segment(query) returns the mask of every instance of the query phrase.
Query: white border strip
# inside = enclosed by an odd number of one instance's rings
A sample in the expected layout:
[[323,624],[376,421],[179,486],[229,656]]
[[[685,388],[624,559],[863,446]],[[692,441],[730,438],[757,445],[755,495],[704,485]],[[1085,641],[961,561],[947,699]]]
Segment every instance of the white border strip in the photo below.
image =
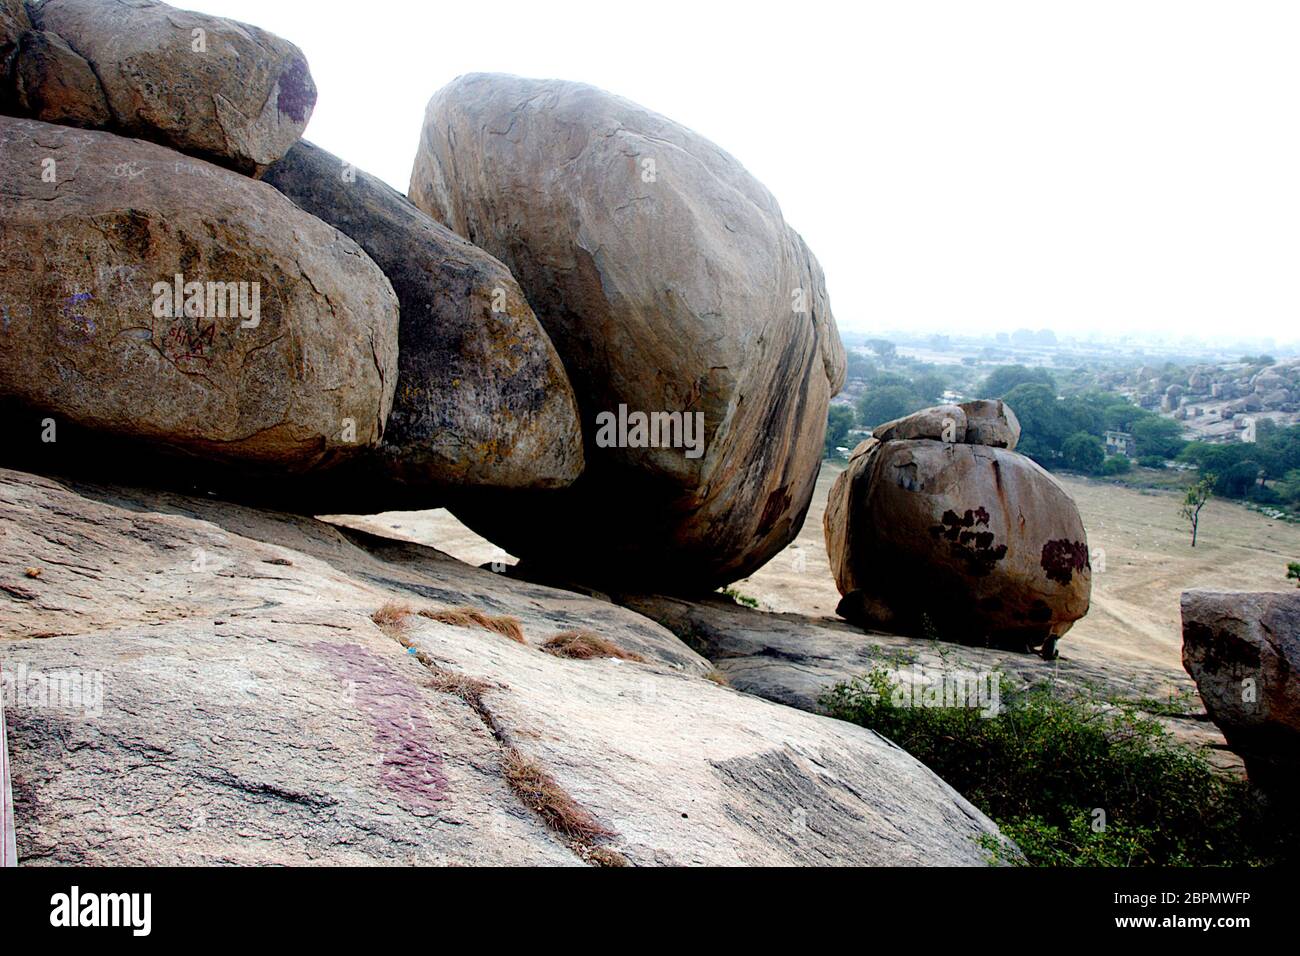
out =
[[7,737],[4,714],[4,697],[0,694],[0,867],[17,867],[16,843]]

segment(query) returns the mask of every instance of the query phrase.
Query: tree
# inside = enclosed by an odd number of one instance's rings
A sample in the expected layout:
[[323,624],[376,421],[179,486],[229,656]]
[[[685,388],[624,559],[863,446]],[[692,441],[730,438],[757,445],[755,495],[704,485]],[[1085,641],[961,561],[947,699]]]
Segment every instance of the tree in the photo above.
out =
[[1105,456],[1105,447],[1099,439],[1087,432],[1079,431],[1067,438],[1062,447],[1062,457],[1067,468],[1087,474],[1094,474],[1101,469]]
[[837,448],[845,445],[848,439],[848,431],[855,423],[855,415],[851,406],[842,404],[832,404],[829,409],[826,434],[824,444],[824,457],[830,457],[834,455]]
[[869,349],[881,358],[888,361],[896,356],[897,350],[894,343],[885,339],[869,339],[865,344]]
[[1203,507],[1213,495],[1217,477],[1212,474],[1207,474],[1187,489],[1180,514],[1191,526],[1191,542],[1192,548],[1196,546],[1199,523],[1199,515]]
[[1018,386],[1026,384],[1042,385],[1048,387],[1055,398],[1057,386],[1052,375],[1043,368],[1031,368],[1021,365],[999,366],[991,372],[985,380],[982,391],[985,396],[1005,399],[1010,392]]
[[929,404],[938,404],[942,399],[942,394],[947,388],[947,382],[943,376],[933,372],[923,372],[912,379],[912,386],[917,398]]
[[1182,427],[1174,420],[1156,415],[1149,415],[1132,422],[1132,433],[1137,442],[1138,452],[1143,455],[1157,455],[1166,459],[1176,458],[1186,445],[1186,441],[1182,436]]
[[1102,473],[1109,476],[1125,474],[1129,473],[1132,468],[1132,463],[1128,457],[1121,455],[1115,455],[1106,458],[1102,464]]
[[1021,440],[1017,449],[1047,467],[1051,467],[1061,454],[1065,440],[1080,429],[1074,427],[1052,388],[1040,383],[1026,383],[1013,388],[1003,399],[1017,416],[1022,427]]
[[1297,580],[1297,587],[1300,587],[1300,562],[1288,562],[1287,579],[1289,580],[1293,579]]
[[860,400],[858,408],[858,420],[864,426],[872,428],[925,407],[925,403],[918,401],[910,386],[890,385],[869,388]]

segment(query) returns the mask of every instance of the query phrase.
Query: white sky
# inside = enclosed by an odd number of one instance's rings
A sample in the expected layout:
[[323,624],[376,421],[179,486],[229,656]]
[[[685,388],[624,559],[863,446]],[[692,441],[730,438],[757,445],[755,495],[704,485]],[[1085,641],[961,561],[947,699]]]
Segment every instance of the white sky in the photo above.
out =
[[296,42],[307,55],[320,95],[307,137],[405,191],[425,105],[434,91],[462,72],[494,71],[586,81],[639,102],[701,132],[740,159],[772,192],[822,262],[840,328],[987,332],[1046,326],[1065,334],[1152,332],[1194,335],[1300,337],[1300,3],[1163,0],[797,3],[642,2],[338,0],[176,0],[176,4],[254,23]]

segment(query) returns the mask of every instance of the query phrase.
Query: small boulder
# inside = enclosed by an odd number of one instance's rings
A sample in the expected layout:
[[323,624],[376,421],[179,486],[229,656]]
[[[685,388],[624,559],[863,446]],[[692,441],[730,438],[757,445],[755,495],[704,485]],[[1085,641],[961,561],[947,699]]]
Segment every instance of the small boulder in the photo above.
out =
[[369,509],[386,510],[399,490],[428,508],[430,490],[462,487],[553,488],[571,484],[583,468],[582,438],[573,392],[558,355],[505,265],[436,222],[382,182],[304,140],[265,173],[264,178],[304,210],[325,220],[359,243],[387,275],[400,301],[399,368],[396,395],[381,446],[360,459],[352,479],[384,495],[383,508],[373,501]]
[[1182,593],[1183,666],[1194,680],[1211,719],[1218,725],[1230,747],[1242,756],[1250,781],[1268,796],[1279,798],[1289,807],[1300,794],[1300,676],[1300,592],[1223,592],[1192,590]]
[[964,409],[956,405],[941,405],[926,409],[881,425],[872,430],[872,436],[881,442],[911,439],[928,439],[953,442],[966,442],[968,423]]
[[[111,119],[104,128],[145,139],[254,175],[283,156],[303,132],[315,105],[316,90],[304,56],[296,46],[257,27],[214,16],[180,10],[154,0],[47,0],[31,10],[34,27],[57,35],[89,65],[100,83]],[[65,57],[45,57],[40,68],[51,71],[72,70],[73,76],[51,75],[27,83],[55,89],[80,85],[80,66]],[[61,123],[58,111],[35,110],[34,118]]]
[[0,318],[0,398],[25,409],[48,412],[56,422],[197,456],[297,471],[345,458],[380,440],[397,379],[397,301],[384,274],[351,239],[294,206],[272,187],[149,143],[18,118],[0,119]]
[[975,400],[958,405],[965,413],[967,421],[966,443],[1015,450],[1022,430],[1020,424],[1013,410],[1000,400]]

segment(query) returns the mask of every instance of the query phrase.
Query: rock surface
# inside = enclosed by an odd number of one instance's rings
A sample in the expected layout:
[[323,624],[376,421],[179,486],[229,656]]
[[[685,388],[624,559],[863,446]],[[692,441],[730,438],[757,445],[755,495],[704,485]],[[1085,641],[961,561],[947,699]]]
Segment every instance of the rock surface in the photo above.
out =
[[428,507],[433,492],[457,487],[544,488],[569,485],[583,469],[582,440],[573,393],[558,355],[508,270],[501,263],[425,215],[387,185],[310,143],[300,142],[262,177],[304,210],[328,222],[359,243],[389,277],[400,304],[397,391],[380,448],[364,457],[353,480],[367,507],[383,511],[403,489],[420,507]]
[[[298,47],[261,29],[222,18],[180,10],[152,0],[48,0],[31,11],[35,28],[58,35],[95,73],[111,116],[108,129],[143,138],[252,174],[281,158],[300,136],[314,108],[317,93],[304,57]],[[67,58],[44,60],[47,70],[72,64]],[[44,82],[49,85],[70,85],[68,79],[50,75]],[[39,109],[34,118],[61,121]]]
[[[492,496],[456,506],[458,517],[522,559],[576,579],[670,590],[704,590],[747,575],[795,537],[806,513],[821,457],[828,401],[844,382],[845,360],[816,259],[782,217],[776,201],[736,160],[691,131],[625,100],[583,84],[476,74],[461,77],[436,94],[429,105],[409,193],[416,205],[500,259],[514,274],[565,363],[581,409],[587,469],[570,490],[553,496]],[[633,426],[611,446],[600,439],[597,416],[618,413],[622,405],[628,413],[703,415],[700,456],[688,457],[682,442],[642,443]]]
[[[634,864],[982,864],[989,856],[975,841],[994,826],[915,760],[870,732],[721,688],[699,676],[708,665],[664,629],[621,607],[503,578],[415,545],[344,531],[321,522],[185,496],[76,484],[0,469],[0,666],[23,679],[23,697],[8,709],[20,860],[33,864],[313,863],[579,863],[583,857],[516,799],[505,781],[506,755],[513,751],[543,770],[608,832],[600,849]],[[383,633],[370,616],[394,599],[430,607],[467,604],[520,617],[526,644],[488,631],[413,617],[402,634]],[[536,647],[551,634],[577,625],[590,627],[647,662],[557,659]],[[102,682],[102,697],[49,695],[55,672]],[[481,710],[447,691],[448,674],[481,681]]]
[[23,34],[15,68],[14,90],[18,111],[47,122],[86,128],[102,128],[110,125],[111,114],[98,79],[90,65],[70,48],[65,41],[53,33],[31,30]]
[[[352,240],[299,209],[269,186],[149,143],[28,120],[0,117],[0,166],[6,186],[0,206],[0,399],[112,438],[134,439],[202,458],[295,470],[332,462],[378,442],[391,404],[396,378],[398,305],[386,277]],[[201,298],[177,311],[172,290],[176,275],[203,285]]]
[[964,409],[957,405],[945,404],[922,410],[904,417],[883,424],[872,429],[872,437],[881,442],[912,439],[929,439],[938,441],[961,442],[966,441],[967,419]]
[[1192,676],[1211,717],[1222,730],[1229,745],[1242,756],[1250,780],[1264,791],[1285,801],[1289,808],[1300,792],[1300,593],[1190,591],[1181,594],[1184,669]]
[[977,644],[1040,646],[1049,657],[1058,638],[1087,611],[1091,587],[1091,565],[1085,532],[1074,502],[1051,476],[1033,462],[1004,448],[929,440],[869,441],[859,446],[831,490],[824,519],[827,552],[838,589],[844,598],[837,612],[854,622],[898,632],[920,634],[934,629],[945,638]]
[[1004,448],[1010,451],[1016,448],[1021,432],[1021,426],[1012,409],[1000,400],[982,399],[959,404],[965,414],[967,422],[966,443]]
[[18,52],[23,34],[32,28],[23,0],[0,0],[0,111],[5,112],[11,111],[14,107],[13,83]]

